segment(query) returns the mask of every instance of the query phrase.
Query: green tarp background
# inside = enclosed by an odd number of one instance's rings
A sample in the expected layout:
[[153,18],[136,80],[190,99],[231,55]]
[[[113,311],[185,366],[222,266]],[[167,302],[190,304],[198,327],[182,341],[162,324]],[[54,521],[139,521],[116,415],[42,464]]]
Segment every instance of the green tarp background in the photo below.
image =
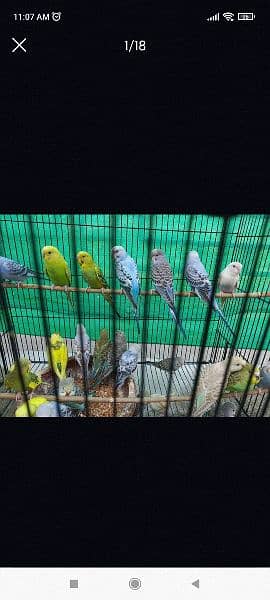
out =
[[[224,218],[198,215],[100,215],[32,215],[35,246],[32,245],[28,215],[0,215],[1,231],[0,254],[22,262],[35,270],[34,253],[36,249],[40,272],[43,271],[41,248],[45,245],[56,245],[71,266],[72,284],[76,286],[75,275],[76,266],[75,253],[80,250],[88,250],[101,267],[110,286],[113,286],[113,265],[111,257],[111,248],[114,244],[123,245],[136,261],[141,275],[141,288],[151,287],[151,281],[147,277],[148,240],[151,234],[151,248],[162,248],[166,253],[174,272],[175,290],[190,290],[182,276],[187,249],[197,249],[212,279],[218,254]],[[230,218],[222,261],[222,269],[233,260],[241,262],[243,266],[240,288],[244,291],[249,287],[249,280],[256,255],[259,250],[256,274],[251,285],[251,291],[269,291],[270,235],[270,218],[262,215],[242,215]],[[65,337],[74,337],[78,318],[73,312],[64,294],[51,291],[43,291],[46,310],[43,317],[38,290],[13,289],[7,292],[16,334],[44,335],[44,319],[46,319],[50,333],[58,332]],[[116,320],[116,328],[124,330],[129,341],[165,344],[174,343],[175,326],[167,307],[159,297],[151,296],[147,300],[147,316],[143,327],[143,321],[146,298],[141,295],[140,302],[141,335],[139,337],[130,306],[124,296],[117,296],[117,308],[123,318]],[[224,306],[224,312],[234,330],[239,316],[241,320],[241,328],[236,347],[241,348],[257,348],[264,332],[269,314],[269,304],[258,299],[248,299],[245,314],[240,317],[243,305],[243,299],[229,299]],[[96,339],[104,326],[112,333],[113,317],[111,308],[100,295],[79,295],[82,319],[92,340]],[[179,333],[176,339],[177,344],[200,345],[207,311],[207,307],[196,298],[181,298],[181,314],[187,334],[187,343]],[[224,337],[231,339],[220,320],[213,313],[207,340],[207,346],[224,345]],[[87,287],[83,281],[78,267],[79,286]],[[264,350],[269,346],[269,330],[264,342]]]

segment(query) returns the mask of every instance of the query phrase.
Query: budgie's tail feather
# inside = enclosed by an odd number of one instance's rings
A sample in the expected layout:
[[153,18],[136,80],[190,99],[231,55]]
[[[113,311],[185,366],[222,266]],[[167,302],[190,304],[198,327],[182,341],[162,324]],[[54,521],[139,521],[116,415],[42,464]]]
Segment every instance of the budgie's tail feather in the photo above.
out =
[[187,337],[181,321],[177,316],[175,309],[175,308],[170,307],[170,311],[173,318],[177,325],[179,330],[183,335],[185,338]]
[[137,309],[135,312],[134,310],[134,317],[136,321],[138,330],[138,334],[140,334],[140,328],[139,321],[137,313]]
[[121,318],[121,316],[118,312],[115,307],[115,304],[114,304],[112,296],[108,295],[105,295],[105,298],[110,304],[111,305],[114,312],[117,316],[119,318]]
[[70,292],[66,292],[67,297],[69,302],[71,305],[73,309],[74,310],[75,310],[75,306]]
[[213,307],[216,312],[218,312],[219,315],[233,336],[235,335],[235,334],[228,322],[223,313],[219,307],[217,303],[215,303]]

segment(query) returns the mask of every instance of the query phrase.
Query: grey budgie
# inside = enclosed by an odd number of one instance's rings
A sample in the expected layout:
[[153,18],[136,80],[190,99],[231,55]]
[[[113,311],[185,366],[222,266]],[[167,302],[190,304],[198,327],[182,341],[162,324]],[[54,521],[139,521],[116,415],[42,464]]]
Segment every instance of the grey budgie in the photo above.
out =
[[23,283],[28,277],[37,277],[37,274],[31,269],[11,259],[0,256],[0,280],[7,280],[19,283]]
[[[234,294],[238,287],[239,286],[240,274],[242,270],[242,264],[238,262],[230,262],[227,266],[219,275],[218,284],[221,292]],[[224,303],[225,299],[222,299],[222,303]]]
[[74,340],[74,355],[77,362],[83,371],[83,364],[84,362],[86,373],[86,377],[88,377],[88,367],[90,356],[91,343],[88,335],[85,328],[82,324],[78,324],[76,331],[76,336]]
[[115,262],[116,270],[116,274],[124,293],[129,301],[130,301],[134,309],[134,317],[137,323],[138,333],[140,333],[140,330],[138,318],[138,303],[140,291],[140,284],[138,270],[137,266],[133,258],[128,255],[125,249],[121,246],[114,246],[112,249],[112,255]]
[[185,331],[183,327],[180,319],[178,318],[175,305],[175,301],[173,285],[173,276],[171,268],[169,263],[163,251],[159,249],[154,249],[151,254],[152,262],[151,270],[151,274],[155,289],[158,293],[165,301],[168,305],[172,316],[176,323],[179,329],[183,334],[186,337]]
[[[195,397],[195,401],[193,410],[192,417],[201,417],[211,409],[217,402],[220,394],[226,370],[229,361],[229,357],[223,361],[206,365],[202,365],[201,368]],[[225,391],[230,374],[240,371],[247,363],[242,357],[234,356],[231,361],[229,369],[223,387],[223,392]]]
[[122,386],[128,377],[136,370],[138,362],[138,356],[139,348],[137,345],[133,345],[128,350],[123,353],[119,361],[119,364],[117,369],[116,382],[116,389]]
[[[190,285],[192,289],[200,299],[209,304],[211,300],[212,290],[212,285],[209,279],[209,276],[196,251],[190,251],[188,254],[185,269],[185,276],[187,281]],[[213,298],[212,305],[213,310],[217,312],[224,322],[234,337],[234,333],[220,308],[215,298]]]
[[179,370],[185,363],[185,361],[180,357],[175,356],[173,361],[172,357],[166,358],[159,361],[152,361],[148,360],[143,363],[139,363],[141,364],[152,365],[155,367],[168,372],[175,371]]
[[261,366],[260,375],[261,378],[259,383],[258,386],[258,387],[270,390],[270,361],[268,361],[268,362]]

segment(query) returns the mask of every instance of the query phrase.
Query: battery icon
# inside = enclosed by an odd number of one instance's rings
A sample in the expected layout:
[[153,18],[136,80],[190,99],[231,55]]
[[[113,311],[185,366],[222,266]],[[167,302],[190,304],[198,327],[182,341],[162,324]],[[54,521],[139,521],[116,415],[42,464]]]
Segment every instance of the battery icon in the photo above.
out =
[[255,19],[255,15],[254,13],[246,12],[240,12],[242,13],[238,13],[238,20],[241,21],[251,21]]

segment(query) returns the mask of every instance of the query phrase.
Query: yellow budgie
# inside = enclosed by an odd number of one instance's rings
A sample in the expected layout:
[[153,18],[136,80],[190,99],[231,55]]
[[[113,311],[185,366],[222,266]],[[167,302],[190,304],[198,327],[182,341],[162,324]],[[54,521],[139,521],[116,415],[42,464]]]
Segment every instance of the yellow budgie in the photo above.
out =
[[[36,396],[28,400],[28,406],[31,417],[35,416],[37,409],[43,404],[48,403],[47,399],[44,397],[40,396]],[[29,416],[26,402],[25,402],[20,406],[18,407],[15,413],[16,418],[17,417],[27,417]]]
[[[80,266],[84,280],[88,283],[89,287],[95,289],[105,289],[109,287],[103,274],[100,268],[94,261],[92,257],[88,252],[84,251],[80,251],[77,255],[77,261]],[[109,294],[103,294],[105,300],[109,302],[117,315],[120,319],[120,314],[116,311],[114,304],[112,296]]]
[[[45,246],[42,250],[42,256],[44,261],[45,273],[52,282],[53,286],[63,286],[66,288],[71,285],[71,275],[69,267],[67,263],[62,255],[56,247],[50,246]],[[68,299],[74,309],[74,304],[70,294],[70,292],[66,292]]]
[[21,398],[25,388],[26,393],[32,393],[42,382],[40,376],[35,373],[31,372],[31,363],[28,359],[24,358],[20,358],[19,360],[21,372],[24,384],[24,388],[23,387],[19,371],[18,364],[14,363],[9,369],[4,379],[4,385],[7,390],[14,391],[16,392],[16,399],[18,402]]
[[[59,334],[53,333],[50,338],[50,346],[52,363],[52,367],[59,380],[65,379],[66,375],[66,371],[68,359],[68,350],[65,342]],[[49,351],[47,352],[48,360],[49,364],[51,364]]]

